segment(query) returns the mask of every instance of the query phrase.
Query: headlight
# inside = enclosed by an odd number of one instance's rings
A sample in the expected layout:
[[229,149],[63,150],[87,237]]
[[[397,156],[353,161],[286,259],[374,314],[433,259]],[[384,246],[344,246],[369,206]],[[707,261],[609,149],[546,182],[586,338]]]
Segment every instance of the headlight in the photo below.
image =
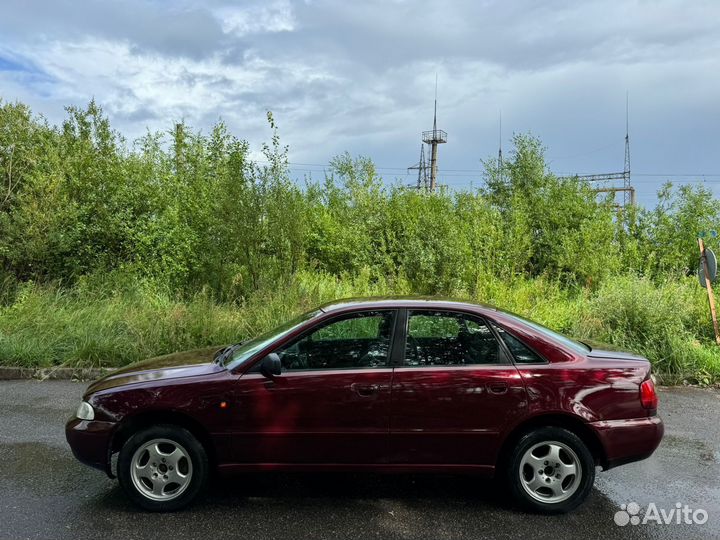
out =
[[76,413],[76,418],[84,420],[94,420],[94,411],[92,407],[88,402],[82,401]]

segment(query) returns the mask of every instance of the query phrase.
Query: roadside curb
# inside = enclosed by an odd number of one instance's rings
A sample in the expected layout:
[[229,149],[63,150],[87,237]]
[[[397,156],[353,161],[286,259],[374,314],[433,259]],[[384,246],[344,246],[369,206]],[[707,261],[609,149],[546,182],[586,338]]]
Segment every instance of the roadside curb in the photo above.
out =
[[40,368],[31,368],[7,366],[0,366],[0,380],[21,380],[25,379],[48,380],[76,380],[80,381],[93,380],[97,379],[114,371],[112,368],[76,368],[62,367]]

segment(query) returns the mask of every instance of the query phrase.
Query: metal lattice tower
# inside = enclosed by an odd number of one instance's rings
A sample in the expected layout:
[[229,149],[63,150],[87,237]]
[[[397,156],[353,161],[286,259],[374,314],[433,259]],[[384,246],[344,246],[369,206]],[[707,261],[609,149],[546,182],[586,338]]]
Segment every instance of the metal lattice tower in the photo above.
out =
[[425,145],[421,144],[420,158],[418,164],[408,167],[408,171],[413,170],[417,170],[418,174],[416,187],[418,190],[429,191],[430,183],[428,173],[429,166],[426,160],[425,155],[424,149]]
[[623,192],[623,208],[630,206],[635,205],[635,190],[631,183],[630,164],[630,152],[628,104],[628,100],[626,95],[626,124],[624,170],[621,172],[579,175],[565,176],[557,177],[562,180],[567,180],[576,179],[588,182],[623,181],[622,187],[606,187],[593,189],[598,193],[614,193]]
[[626,95],[626,124],[625,147],[624,169],[623,173],[624,177],[623,188],[623,206],[626,207],[629,205],[635,205],[635,191],[631,184],[630,173],[630,152],[629,129],[629,101],[627,93]]

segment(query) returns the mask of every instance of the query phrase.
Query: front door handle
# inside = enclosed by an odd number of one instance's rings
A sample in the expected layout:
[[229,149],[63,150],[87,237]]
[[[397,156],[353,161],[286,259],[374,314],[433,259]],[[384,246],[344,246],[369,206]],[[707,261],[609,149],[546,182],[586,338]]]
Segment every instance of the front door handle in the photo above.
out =
[[490,393],[499,395],[507,393],[508,388],[508,384],[504,382],[490,382],[492,383],[487,383],[487,387]]
[[353,383],[350,388],[355,391],[358,395],[366,397],[374,394],[378,392],[379,386],[376,384],[365,384]]

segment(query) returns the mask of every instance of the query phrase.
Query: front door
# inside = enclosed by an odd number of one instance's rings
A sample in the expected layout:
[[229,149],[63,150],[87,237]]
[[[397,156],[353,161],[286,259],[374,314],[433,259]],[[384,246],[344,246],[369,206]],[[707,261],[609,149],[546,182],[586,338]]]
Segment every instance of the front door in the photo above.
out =
[[387,462],[390,394],[393,371],[389,361],[396,316],[394,309],[346,314],[325,322],[275,351],[281,358],[282,374],[271,380],[258,373],[247,373],[237,381],[239,408],[235,421],[237,429],[234,435],[236,463],[297,464],[365,464]]
[[401,312],[407,318],[404,363],[396,368],[392,385],[391,458],[393,463],[442,465],[472,465],[491,466],[495,463],[500,432],[526,409],[527,403],[524,385],[517,370],[504,352],[489,326],[483,319],[470,314],[448,311],[414,311]]

